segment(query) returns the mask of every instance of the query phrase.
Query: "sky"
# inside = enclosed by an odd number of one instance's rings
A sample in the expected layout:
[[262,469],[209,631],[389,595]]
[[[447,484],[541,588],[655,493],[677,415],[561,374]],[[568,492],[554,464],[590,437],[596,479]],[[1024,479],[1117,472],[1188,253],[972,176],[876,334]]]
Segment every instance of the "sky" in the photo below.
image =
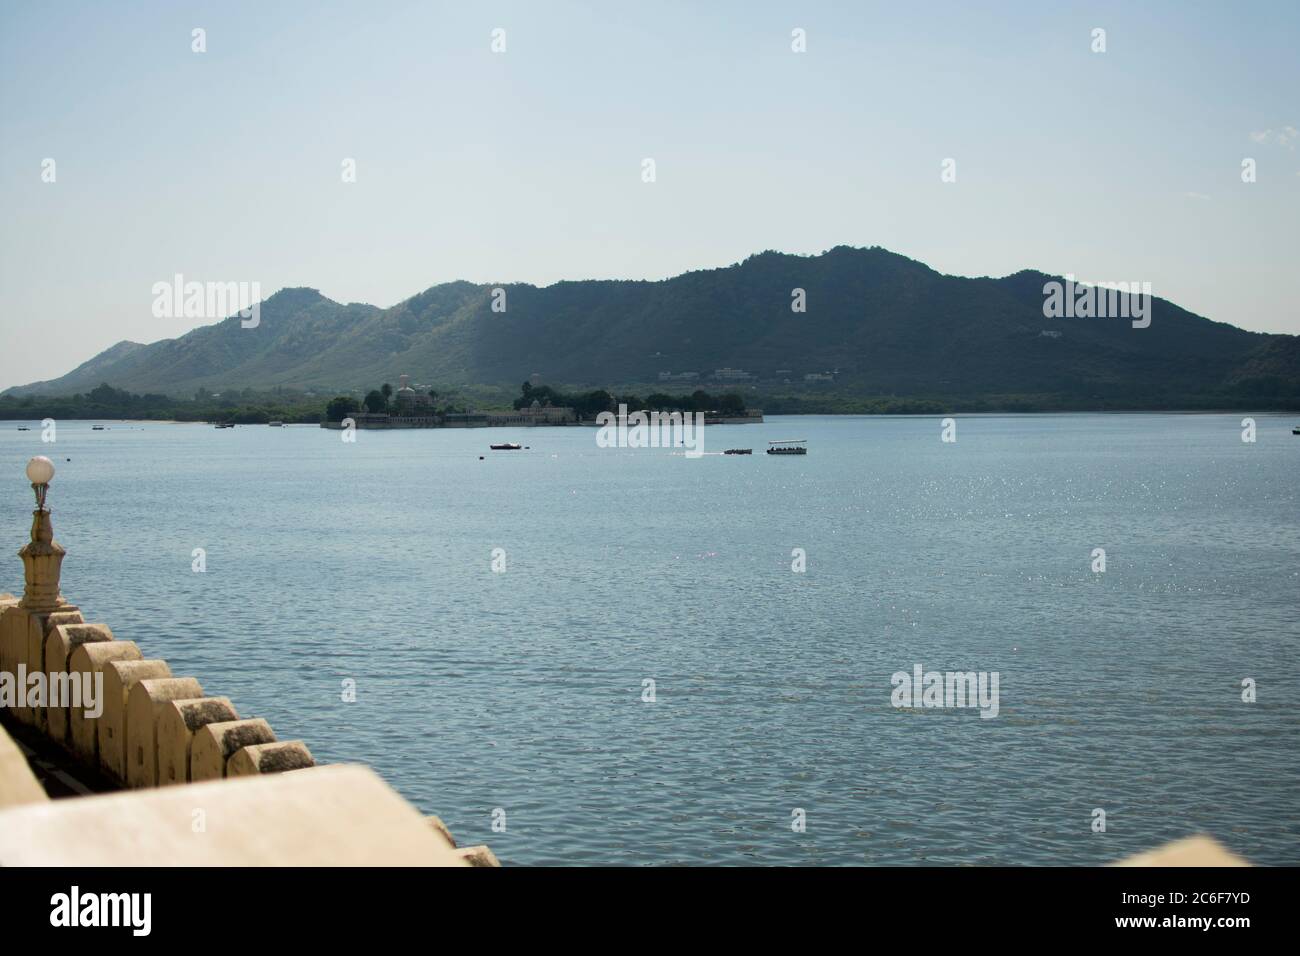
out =
[[[883,246],[950,274],[1002,276],[1028,268],[1095,281],[1150,281],[1154,294],[1210,318],[1254,330],[1299,333],[1297,214],[1300,210],[1300,3],[1244,3],[686,2],[206,2],[73,3],[3,0],[0,24],[0,388],[58,376],[117,342],[170,339],[211,320],[155,316],[153,284],[162,281],[258,282],[265,297],[285,286],[312,286],[334,300],[389,306],[443,281],[550,283],[567,278],[658,278],[731,264],[764,249],[812,255],[838,245]],[[1242,160],[1255,160],[1255,182],[1242,182]],[[955,181],[943,181],[944,160],[955,159]],[[794,52],[793,30],[804,30],[805,52]],[[654,182],[643,181],[644,159],[654,159]],[[1094,52],[1096,28],[1105,30],[1105,52]],[[355,182],[344,182],[344,161],[355,162]],[[194,29],[204,30],[205,52],[195,52]]]

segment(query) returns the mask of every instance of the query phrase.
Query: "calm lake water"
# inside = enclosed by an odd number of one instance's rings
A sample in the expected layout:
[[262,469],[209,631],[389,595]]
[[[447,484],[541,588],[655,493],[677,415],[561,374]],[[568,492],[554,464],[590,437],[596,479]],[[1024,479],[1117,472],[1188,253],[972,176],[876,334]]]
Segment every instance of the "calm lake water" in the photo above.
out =
[[[304,738],[318,760],[367,762],[423,811],[440,815],[463,845],[487,842],[506,864],[1098,864],[1201,830],[1260,864],[1300,864],[1300,444],[1291,418],[1257,414],[1258,441],[1242,443],[1240,415],[959,416],[956,444],[941,443],[939,418],[797,417],[706,429],[706,448],[754,447],[755,456],[688,459],[661,449],[598,449],[592,428],[361,432],[355,445],[317,427],[211,429],[208,425],[59,423],[56,444],[0,423],[6,558],[0,588],[18,593],[32,498],[21,471],[30,454],[49,454],[59,468],[49,496],[57,538],[68,549],[63,592],[87,614],[274,727],[281,739]],[[892,708],[890,675],[914,667],[1000,673],[1000,713]],[[808,438],[807,458],[763,456],[767,439]],[[527,443],[529,451],[490,453],[489,440]],[[1242,679],[1258,681],[1258,702],[1242,702]],[[791,572],[793,548],[806,550],[807,572]],[[193,548],[206,549],[206,573],[191,571]],[[1106,833],[1092,833],[1094,807],[1106,810]],[[505,549],[506,573],[492,572],[492,549]],[[1106,572],[1093,573],[1093,548],[1106,549]],[[356,680],[356,703],[340,701],[347,678]],[[806,811],[806,833],[791,830],[794,809]],[[505,810],[506,832],[492,832],[493,809]],[[655,681],[655,702],[642,702],[644,680]]]

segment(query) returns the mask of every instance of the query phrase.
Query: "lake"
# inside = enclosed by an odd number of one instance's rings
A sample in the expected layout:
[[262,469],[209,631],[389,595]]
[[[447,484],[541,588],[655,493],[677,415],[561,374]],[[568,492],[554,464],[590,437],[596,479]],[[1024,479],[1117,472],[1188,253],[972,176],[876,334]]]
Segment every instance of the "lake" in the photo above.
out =
[[[29,455],[48,454],[59,469],[48,496],[57,539],[67,548],[62,590],[87,615],[233,702],[242,716],[265,716],[282,739],[303,738],[319,761],[369,763],[422,811],[440,815],[461,844],[488,843],[505,864],[1099,864],[1202,830],[1258,864],[1300,864],[1300,612],[1300,438],[1289,433],[1295,418],[1257,413],[1257,441],[1242,442],[1241,415],[1083,414],[957,417],[957,441],[943,443],[939,417],[787,417],[705,430],[706,451],[753,446],[756,455],[689,458],[667,449],[599,449],[594,428],[361,431],[353,445],[318,427],[269,427],[59,422],[56,443],[0,423],[7,558],[0,590],[22,591],[20,561],[33,503],[21,470]],[[890,675],[914,669],[998,673],[1000,710],[993,720],[970,708],[894,708]],[[806,458],[762,455],[768,439],[807,438]],[[519,441],[529,450],[491,453],[488,442]],[[1256,681],[1256,702],[1242,701],[1244,679]],[[206,571],[192,570],[194,548],[205,549]],[[355,680],[356,702],[342,701],[343,682]]]

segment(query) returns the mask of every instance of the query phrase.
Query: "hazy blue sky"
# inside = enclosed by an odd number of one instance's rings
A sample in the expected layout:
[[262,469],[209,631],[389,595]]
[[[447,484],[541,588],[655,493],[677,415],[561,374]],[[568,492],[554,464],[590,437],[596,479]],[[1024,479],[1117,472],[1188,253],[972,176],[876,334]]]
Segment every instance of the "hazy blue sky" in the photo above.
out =
[[[1002,275],[1028,267],[1095,280],[1150,280],[1154,292],[1201,314],[1256,330],[1300,332],[1296,300],[1300,174],[1300,3],[1265,3],[681,3],[259,2],[71,4],[5,1],[0,7],[0,387],[59,375],[116,341],[170,338],[203,321],[154,318],[151,285],[178,272],[195,281],[260,281],[265,296],[284,286],[312,285],[331,298],[387,306],[447,279],[549,283],[564,278],[654,278],[731,263],[766,248],[813,254],[838,244],[881,245],[957,275]],[[1258,160],[1258,182],[1241,182],[1242,158]],[[507,53],[490,52],[491,30],[506,29]],[[192,28],[207,30],[207,53],[191,52]],[[956,158],[957,182],[941,183],[940,162]],[[642,158],[656,159],[657,183],[641,182]],[[356,158],[357,183],[341,182],[343,158]],[[1107,53],[1092,53],[1092,28],[1106,29]],[[807,53],[791,52],[793,28],[807,30]],[[57,182],[41,182],[42,159],[56,160]]]

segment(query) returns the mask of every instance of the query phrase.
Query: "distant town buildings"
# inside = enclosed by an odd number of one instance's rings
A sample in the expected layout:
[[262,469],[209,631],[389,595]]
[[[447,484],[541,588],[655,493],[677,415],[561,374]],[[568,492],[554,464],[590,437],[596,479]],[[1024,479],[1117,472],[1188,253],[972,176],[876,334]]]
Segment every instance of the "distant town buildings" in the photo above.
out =
[[484,413],[473,412],[465,413],[449,413],[441,417],[440,427],[485,427],[493,423],[489,420],[490,416]]
[[498,425],[556,425],[576,422],[576,413],[572,407],[541,406],[535,399],[530,406],[512,412],[500,413],[489,413],[489,424]]
[[741,369],[726,367],[719,369],[716,369],[713,374],[714,379],[722,381],[748,381],[754,378],[752,374]]
[[[713,370],[708,378],[724,383],[756,383],[763,379],[781,380],[788,384],[792,378],[800,378],[793,370],[787,368],[777,369],[772,373],[756,373],[740,368],[724,367]],[[658,373],[658,382],[693,382],[700,378],[700,372],[688,372],[674,373],[670,371],[662,371]],[[834,369],[807,373],[800,376],[805,383],[834,382],[840,369]]]

